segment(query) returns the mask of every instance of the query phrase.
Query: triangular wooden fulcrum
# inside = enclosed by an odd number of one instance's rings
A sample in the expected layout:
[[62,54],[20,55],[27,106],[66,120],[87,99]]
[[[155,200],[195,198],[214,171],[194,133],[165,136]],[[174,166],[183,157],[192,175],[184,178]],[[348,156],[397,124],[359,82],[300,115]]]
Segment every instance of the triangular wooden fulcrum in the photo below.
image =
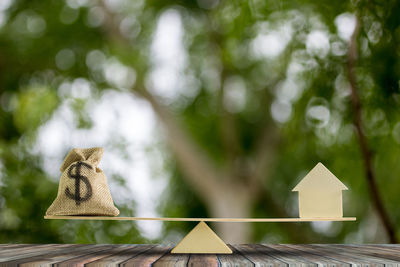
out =
[[170,253],[199,253],[204,254],[208,253],[213,254],[232,254],[232,250],[219,238],[205,222],[201,221],[197,226],[190,231],[175,247]]

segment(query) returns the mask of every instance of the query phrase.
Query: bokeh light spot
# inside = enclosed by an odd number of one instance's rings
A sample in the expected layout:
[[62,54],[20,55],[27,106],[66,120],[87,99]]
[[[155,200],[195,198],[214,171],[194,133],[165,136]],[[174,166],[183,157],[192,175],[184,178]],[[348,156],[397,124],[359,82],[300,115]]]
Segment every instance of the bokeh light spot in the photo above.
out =
[[326,99],[325,99],[321,97],[313,97],[309,102],[307,105],[306,112],[306,121],[308,125],[313,127],[320,128],[325,127],[328,123],[330,118],[330,114],[329,105]]
[[69,69],[74,65],[75,61],[75,55],[73,51],[69,49],[64,49],[60,51],[59,51],[56,56],[55,58],[56,66],[61,70],[65,70]]

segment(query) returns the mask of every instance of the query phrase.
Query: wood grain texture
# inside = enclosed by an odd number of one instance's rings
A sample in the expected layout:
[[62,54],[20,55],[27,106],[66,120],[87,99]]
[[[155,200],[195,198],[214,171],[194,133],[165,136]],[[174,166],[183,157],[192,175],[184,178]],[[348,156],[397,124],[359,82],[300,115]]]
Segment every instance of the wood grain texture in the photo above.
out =
[[29,267],[34,266],[49,267],[57,265],[57,263],[66,261],[70,259],[78,257],[99,251],[105,250],[111,246],[97,245],[98,246],[75,245],[69,247],[62,250],[62,252],[56,252],[58,253],[53,252],[40,255],[35,257],[29,258],[24,258],[17,262],[19,267]]
[[272,247],[272,245],[261,245],[259,244],[254,247],[261,253],[263,253],[271,256],[285,263],[290,266],[317,266],[311,262],[308,261],[299,255],[297,254],[288,253],[287,250]]
[[[313,254],[305,251],[298,250],[289,246],[281,245],[272,245],[278,250],[283,250],[287,253],[294,256],[299,257],[304,260],[313,264],[315,264],[319,266],[327,266],[332,263],[332,261],[318,255]],[[341,264],[339,265],[338,262],[334,262],[336,266],[344,266]]]
[[7,251],[9,252],[2,255],[0,255],[0,263],[5,262],[13,261],[17,261],[26,258],[31,258],[39,256],[47,253],[54,252],[60,252],[65,248],[66,248],[71,245],[59,245],[54,244],[50,245],[45,245],[39,246],[27,247],[21,251],[19,250],[15,252],[16,251]]
[[191,254],[173,254],[170,253],[166,254],[153,263],[152,266],[157,267],[186,267],[188,263],[190,255]]
[[4,251],[10,249],[20,248],[29,246],[33,246],[30,244],[0,244],[0,251]]
[[195,254],[191,254],[187,266],[192,267],[217,267],[219,266],[219,262],[217,256],[215,255],[209,255]]
[[319,250],[323,250],[324,252],[336,257],[344,258],[345,259],[353,265],[370,266],[378,267],[385,266],[385,264],[375,258],[367,257],[364,256],[357,253],[357,251],[351,250],[350,249],[342,250],[325,245],[309,245],[312,247]]
[[121,247],[113,246],[111,246],[88,254],[82,255],[81,256],[70,259],[53,264],[53,266],[58,267],[67,267],[71,266],[82,267],[89,263],[108,256],[112,255],[121,251]]
[[133,257],[134,257],[154,247],[153,245],[129,245],[126,249],[126,247],[120,251],[111,255],[102,258],[91,262],[86,264],[85,266],[95,267],[96,266],[122,266],[122,264]]
[[[357,253],[363,255],[374,258],[380,262],[382,258],[386,264],[389,263],[395,264],[400,261],[400,256],[399,254],[395,255],[395,254],[391,252],[387,252],[378,248],[370,248],[366,247],[352,246],[352,250]],[[338,248],[342,251],[346,251],[348,247],[344,247],[339,245],[332,245],[332,248]]]
[[153,248],[147,250],[142,253],[136,255],[128,260],[124,261],[120,266],[127,267],[141,267],[150,266],[159,259],[170,251],[172,247],[170,246],[159,245],[155,246],[151,247]]
[[231,245],[229,245],[233,253],[231,254],[227,254],[223,255],[223,254],[218,255],[218,259],[220,263],[221,267],[225,267],[244,266],[255,266],[255,264],[249,260],[249,259],[244,256],[236,249]]
[[109,266],[122,266],[126,267],[135,266],[174,266],[178,267],[189,266],[229,267],[238,266],[294,266],[325,266],[329,267],[340,266],[346,267],[353,266],[377,267],[384,266],[400,266],[400,245],[388,245],[384,244],[378,245],[371,244],[363,245],[321,244],[304,244],[300,245],[282,244],[263,244],[229,245],[234,254],[170,254],[172,246],[162,245],[142,245],[128,244],[122,245],[100,244],[94,245],[72,244],[45,244],[41,245],[17,244],[0,244],[0,267],[15,267],[20,266],[24,267],[83,266],[94,267]]
[[54,249],[61,246],[62,245],[54,244],[49,244],[45,245],[35,245],[26,247],[14,247],[11,249],[6,249],[2,248],[0,251],[0,256],[3,257],[10,257],[18,255],[20,255],[20,252],[27,251],[31,252],[29,253],[33,253],[36,251],[43,251],[43,249],[48,248]]
[[295,249],[301,254],[306,253],[311,256],[311,255],[316,257],[317,258],[327,259],[325,260],[330,263],[329,264],[328,266],[337,266],[350,267],[352,263],[347,262],[346,259],[344,259],[340,257],[333,257],[333,255],[324,252],[316,249],[306,247],[302,245],[288,245],[286,244],[285,246]]
[[261,253],[253,246],[255,245],[235,245],[234,248],[241,254],[246,258],[252,262],[257,266],[263,266],[267,267],[272,266],[287,266],[286,262],[281,261],[273,256]]

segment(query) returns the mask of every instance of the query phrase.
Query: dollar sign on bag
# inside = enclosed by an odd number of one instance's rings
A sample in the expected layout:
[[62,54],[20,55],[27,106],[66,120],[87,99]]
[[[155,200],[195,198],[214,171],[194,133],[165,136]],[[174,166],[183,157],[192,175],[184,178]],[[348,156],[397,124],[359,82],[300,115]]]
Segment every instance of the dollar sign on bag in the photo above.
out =
[[[87,177],[81,174],[81,170],[82,166],[92,169],[90,165],[83,162],[78,162],[72,165],[71,165],[68,171],[68,177],[72,179],[75,179],[75,193],[73,194],[68,187],[66,188],[65,193],[67,197],[72,199],[75,200],[76,205],[80,205],[80,203],[86,201],[90,199],[92,195],[92,188],[90,183]],[[86,194],[83,196],[80,195],[80,191],[81,181],[86,185]],[[75,174],[71,173],[75,168]]]

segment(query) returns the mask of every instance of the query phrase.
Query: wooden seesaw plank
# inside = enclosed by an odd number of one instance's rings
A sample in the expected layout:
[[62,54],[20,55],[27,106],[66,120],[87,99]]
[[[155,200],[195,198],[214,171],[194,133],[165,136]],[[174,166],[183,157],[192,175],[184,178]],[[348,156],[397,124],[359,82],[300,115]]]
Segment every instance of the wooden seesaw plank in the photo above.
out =
[[302,222],[325,221],[356,221],[356,217],[349,217],[327,218],[174,218],[162,217],[158,218],[154,217],[119,217],[97,216],[51,216],[47,215],[49,216],[44,216],[44,219],[51,219],[84,220],[107,220],[130,221],[140,221],[144,220],[151,221],[192,221],[201,222],[199,221],[208,222]]

